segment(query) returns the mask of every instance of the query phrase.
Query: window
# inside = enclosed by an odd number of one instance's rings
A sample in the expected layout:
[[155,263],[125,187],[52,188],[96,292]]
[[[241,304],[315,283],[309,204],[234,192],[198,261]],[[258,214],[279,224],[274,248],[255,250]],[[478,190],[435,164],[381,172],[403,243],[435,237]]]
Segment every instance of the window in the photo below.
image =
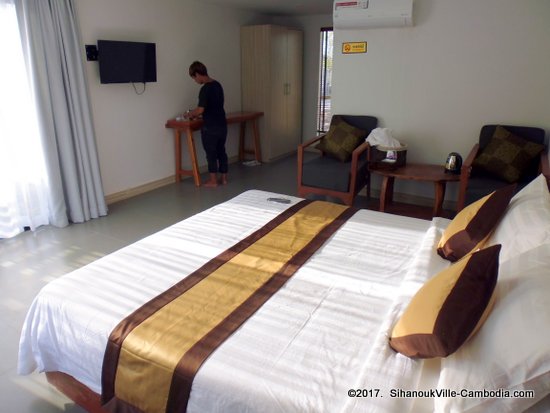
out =
[[320,70],[319,77],[320,81],[319,86],[319,92],[317,116],[317,130],[319,134],[328,131],[332,115],[331,110],[331,88],[333,57],[333,28],[321,28],[320,41]]

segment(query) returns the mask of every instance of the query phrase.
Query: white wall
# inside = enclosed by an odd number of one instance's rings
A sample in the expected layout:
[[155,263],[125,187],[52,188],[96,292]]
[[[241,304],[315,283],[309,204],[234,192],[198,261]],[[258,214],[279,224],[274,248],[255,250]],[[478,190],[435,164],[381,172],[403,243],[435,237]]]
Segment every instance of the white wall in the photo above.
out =
[[[332,92],[334,113],[369,114],[377,116],[382,126],[391,128],[397,138],[408,144],[407,160],[443,164],[449,151],[457,151],[465,157],[471,147],[477,140],[481,125],[489,123],[503,123],[541,127],[550,130],[550,46],[550,2],[541,0],[414,0],[414,27],[335,31],[335,55]],[[341,44],[348,41],[368,41],[367,54],[341,55]],[[432,190],[411,182],[396,182],[396,191],[431,196]]]
[[[550,129],[550,46],[550,2],[543,0],[414,0],[415,27],[336,31],[333,83],[333,108],[335,113],[372,114],[379,117],[381,126],[393,128],[396,137],[409,144],[408,161],[443,163],[449,151],[459,151],[464,157],[476,139],[481,125],[492,122],[531,125]],[[171,176],[173,172],[173,132],[164,128],[165,121],[187,107],[195,105],[199,88],[187,75],[187,67],[196,58],[207,65],[212,76],[223,83],[226,94],[226,111],[240,110],[240,50],[239,29],[241,25],[275,23],[304,29],[304,75],[303,140],[315,136],[320,27],[332,25],[332,15],[304,16],[272,19],[256,14],[206,4],[193,0],[137,0],[97,1],[76,0],[84,44],[95,44],[99,38],[157,42],[158,82],[148,84],[145,94],[137,96],[130,85],[100,85],[97,62],[86,62],[105,193],[111,194]],[[368,41],[368,53],[359,55],[342,55],[339,51],[343,41]],[[396,182],[396,191],[432,197],[432,188],[407,182]],[[229,156],[236,155],[237,128],[233,124],[230,128],[228,144]],[[201,165],[205,163],[199,142],[198,153]],[[184,166],[189,166],[188,155],[184,149]],[[451,186],[450,195],[455,197],[456,191]]]
[[[106,196],[115,193],[169,177],[174,174],[174,150],[172,131],[164,128],[166,120],[187,109],[196,106],[199,87],[188,75],[188,67],[195,60],[201,60],[207,67],[211,76],[221,82],[225,91],[225,107],[228,112],[241,110],[240,69],[240,26],[246,24],[263,23],[262,16],[253,13],[205,4],[194,0],[93,0],[77,0],[76,4],[83,44],[95,44],[100,39],[154,42],[157,48],[157,83],[148,83],[144,94],[137,96],[131,84],[99,84],[98,62],[86,62],[87,73],[103,182]],[[229,156],[237,155],[238,126],[230,125],[227,148]],[[199,164],[204,166],[205,160],[198,133],[196,139]],[[184,167],[190,168],[188,152],[184,146],[183,155]],[[137,84],[138,92],[142,85]]]

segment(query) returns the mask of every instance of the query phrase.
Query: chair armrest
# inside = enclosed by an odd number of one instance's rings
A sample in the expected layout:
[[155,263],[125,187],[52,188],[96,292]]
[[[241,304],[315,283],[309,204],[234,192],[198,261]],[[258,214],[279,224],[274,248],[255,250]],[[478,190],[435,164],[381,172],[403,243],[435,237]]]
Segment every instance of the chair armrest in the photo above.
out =
[[324,134],[304,142],[298,146],[300,147],[298,148],[305,148],[312,145],[317,142],[325,136],[327,136]]
[[471,150],[469,154],[463,163],[461,170],[462,174],[462,170],[471,168],[472,164],[478,153],[480,147],[478,143],[476,143]]
[[547,152],[543,152],[541,155],[540,160],[540,169],[541,173],[545,176],[550,191],[550,168],[549,157]]
[[[367,159],[370,159],[370,144],[365,141],[353,150],[352,155],[350,169],[350,190],[353,191],[356,185],[357,178],[357,174],[359,163],[359,158],[363,153],[367,152]],[[369,196],[370,198],[370,191]]]
[[470,175],[472,167],[473,162],[477,155],[479,151],[479,144],[475,144],[466,158],[461,167],[460,179],[461,181],[465,180],[467,181]]
[[357,170],[358,165],[360,156],[367,151],[367,159],[371,158],[370,157],[370,145],[369,143],[365,141],[352,151],[351,166],[352,170]]
[[465,204],[467,187],[468,187],[468,181],[471,173],[472,167],[473,162],[476,157],[478,153],[480,148],[479,143],[476,143],[471,150],[461,167],[459,190],[457,205],[457,212],[460,212],[464,208]]
[[540,172],[548,178],[550,178],[550,169],[549,158],[548,153],[542,153],[540,159]]
[[370,144],[366,141],[364,142],[356,148],[355,148],[351,154],[352,160],[353,158],[354,157],[359,158],[360,155],[367,150],[370,151]]

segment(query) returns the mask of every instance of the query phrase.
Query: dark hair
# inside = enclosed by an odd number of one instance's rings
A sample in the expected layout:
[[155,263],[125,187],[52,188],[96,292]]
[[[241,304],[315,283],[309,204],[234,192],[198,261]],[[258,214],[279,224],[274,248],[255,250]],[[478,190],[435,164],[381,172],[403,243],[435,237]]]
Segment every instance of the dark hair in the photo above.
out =
[[198,74],[204,76],[208,76],[207,70],[206,66],[202,63],[198,61],[195,61],[190,65],[189,70],[189,74],[192,78],[193,77]]

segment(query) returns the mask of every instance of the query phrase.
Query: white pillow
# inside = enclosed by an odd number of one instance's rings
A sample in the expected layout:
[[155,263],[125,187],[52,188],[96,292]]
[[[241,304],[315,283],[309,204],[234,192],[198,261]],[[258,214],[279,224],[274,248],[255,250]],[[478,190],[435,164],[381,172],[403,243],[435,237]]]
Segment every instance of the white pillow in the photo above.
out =
[[436,412],[457,412],[480,413],[493,412],[514,413],[523,411],[550,393],[550,243],[532,249],[501,264],[497,286],[495,292],[495,302],[493,310],[480,330],[455,353],[442,361],[438,388],[460,391],[461,389],[478,390],[497,390],[501,389],[516,390],[535,390],[535,398],[466,398],[462,397],[448,398],[435,398],[434,403]]
[[501,243],[500,262],[504,262],[509,259],[544,243],[550,243],[550,195],[545,177],[541,174],[514,196],[511,200],[501,220],[488,240],[484,247]]

